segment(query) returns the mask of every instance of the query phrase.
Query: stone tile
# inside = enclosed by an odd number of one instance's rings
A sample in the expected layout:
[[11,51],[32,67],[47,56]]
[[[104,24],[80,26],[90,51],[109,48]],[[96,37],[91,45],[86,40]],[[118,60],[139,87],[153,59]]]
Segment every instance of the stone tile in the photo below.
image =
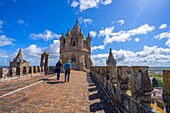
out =
[[[105,96],[100,89],[89,77],[88,80],[91,80],[90,83],[87,81],[87,77],[85,72],[73,71],[71,73],[71,78],[69,82],[63,83],[64,77],[62,75],[60,80],[56,80],[56,76],[54,76],[50,79],[44,79],[44,82],[20,91],[11,95],[8,96],[0,99],[0,109],[3,113],[12,111],[16,113],[38,113],[36,112],[43,113],[88,113],[93,111],[98,112],[108,111],[110,110],[109,105],[105,100]],[[25,80],[21,81],[20,80],[20,84],[15,83],[11,83],[16,87],[20,87],[26,85],[25,81],[27,84],[31,83],[35,82],[39,79],[37,77],[36,80],[31,79],[26,81]],[[6,84],[5,88],[7,89],[7,87],[13,87],[10,85]]]

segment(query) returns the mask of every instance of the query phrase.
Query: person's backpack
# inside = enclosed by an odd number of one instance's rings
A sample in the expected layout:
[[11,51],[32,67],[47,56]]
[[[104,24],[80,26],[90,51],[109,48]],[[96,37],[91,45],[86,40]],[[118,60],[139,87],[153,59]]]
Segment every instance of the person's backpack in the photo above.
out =
[[68,64],[66,64],[68,68],[66,70],[70,71],[68,70],[70,70],[70,65]]

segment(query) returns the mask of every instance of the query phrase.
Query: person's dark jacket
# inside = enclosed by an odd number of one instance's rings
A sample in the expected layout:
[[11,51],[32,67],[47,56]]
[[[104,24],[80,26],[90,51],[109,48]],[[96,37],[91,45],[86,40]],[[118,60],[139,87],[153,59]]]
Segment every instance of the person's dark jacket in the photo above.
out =
[[57,62],[56,66],[56,70],[60,70],[59,69],[61,70],[62,69],[62,65],[61,62]]

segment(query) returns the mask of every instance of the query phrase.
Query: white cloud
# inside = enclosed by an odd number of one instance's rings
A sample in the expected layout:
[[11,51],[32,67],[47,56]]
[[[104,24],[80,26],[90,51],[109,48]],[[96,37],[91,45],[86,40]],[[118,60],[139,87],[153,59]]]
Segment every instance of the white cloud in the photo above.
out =
[[107,5],[112,3],[112,0],[102,0],[102,4]]
[[17,22],[17,24],[21,25],[25,24],[25,21],[21,19],[20,18]]
[[166,45],[169,47],[170,47],[170,32],[164,32],[154,37],[157,39],[160,39],[167,38],[167,40],[165,44]]
[[126,22],[124,20],[120,20],[117,22],[121,24],[120,25],[124,24]]
[[84,23],[86,26],[86,24],[90,24],[94,21],[92,19],[88,18],[79,17],[79,21],[80,23]]
[[74,1],[71,3],[71,6],[75,8],[75,6],[76,8],[79,4],[80,3],[75,0],[72,0]]
[[97,35],[96,31],[91,31],[89,32],[92,37],[96,37],[96,33]]
[[[144,46],[143,50],[138,52],[123,50],[121,49],[117,51],[118,50],[112,50],[113,55],[117,61],[118,65],[125,65],[129,66],[133,65],[140,66],[170,66],[170,60],[169,62],[170,56],[170,48],[159,48],[156,46],[151,47],[145,46]],[[94,65],[106,65],[106,59],[108,58],[108,54],[98,54],[96,55],[92,55],[92,60],[93,58]]]
[[5,50],[0,49],[0,58],[8,58],[10,56],[7,55]]
[[50,44],[48,48],[47,49],[47,50],[49,53],[54,55],[55,57],[57,55],[58,57],[59,53],[60,45],[60,41],[58,40],[54,40],[52,44]]
[[[24,57],[24,59],[30,62],[32,66],[33,65],[40,65],[40,59],[41,55],[44,51],[48,52],[50,56],[49,57],[49,65],[55,65],[56,62],[59,58],[59,49],[60,45],[59,40],[53,40],[53,43],[46,47],[38,47],[37,45],[33,44],[31,44],[31,45],[24,49],[22,49]],[[18,50],[17,51],[18,53]]]
[[158,28],[161,29],[166,29],[168,27],[167,24],[160,24],[162,25]]
[[92,51],[99,49],[102,50],[106,47],[104,45],[100,45],[98,46],[94,46],[92,47]]
[[138,38],[133,39],[136,41],[134,42],[139,42],[141,40]]
[[34,40],[41,39],[45,40],[46,41],[54,39],[58,39],[62,36],[60,35],[59,35],[49,30],[46,30],[42,33],[35,34],[35,33],[30,34],[30,38]]
[[79,1],[73,0],[73,3],[72,1],[71,6],[75,8],[76,7],[79,5],[79,8],[81,12],[90,8],[98,8],[98,5],[101,4],[106,5],[111,4],[112,0],[77,0]]
[[105,36],[104,43],[105,45],[113,42],[123,42],[131,40],[130,36],[131,37],[132,36],[145,34],[145,35],[149,32],[153,31],[155,27],[153,26],[149,26],[148,24],[144,24],[146,25],[143,25],[135,29],[134,29],[127,31],[122,31],[122,30],[118,32],[113,32],[114,28],[114,26],[112,27],[105,28],[104,30],[100,30],[99,33],[99,37],[101,36]]
[[27,54],[27,56],[35,57],[40,55],[41,54],[43,49],[42,48],[37,46],[38,45],[31,44],[31,45],[23,50],[23,53],[26,54]]
[[103,29],[99,31],[99,37],[102,36],[107,36],[111,35],[114,29],[114,25],[113,27],[109,27],[104,29],[103,31]]
[[94,21],[91,19],[84,19],[84,23],[88,23],[90,24]]
[[100,1],[101,0],[79,0],[80,4],[80,11],[82,12],[84,10],[91,8],[98,7],[98,5]]
[[5,35],[1,35],[0,38],[0,46],[2,46],[13,45],[13,43],[14,39],[9,38]]

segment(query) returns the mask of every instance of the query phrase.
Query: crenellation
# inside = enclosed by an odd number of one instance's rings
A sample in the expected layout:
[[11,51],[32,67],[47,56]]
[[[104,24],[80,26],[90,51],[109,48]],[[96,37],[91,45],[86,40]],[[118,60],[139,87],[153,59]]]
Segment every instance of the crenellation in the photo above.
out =
[[[134,66],[130,67],[126,66],[92,66],[91,69],[92,76],[93,76],[98,79],[101,83],[106,89],[106,90],[110,96],[116,104],[119,109],[123,108],[123,111],[121,112],[141,113],[142,112],[146,113],[151,112],[152,108],[150,105],[151,103],[151,93],[152,89],[151,82],[148,75],[148,67],[146,66]],[[109,78],[112,78],[108,80],[106,78],[107,75],[109,75]],[[112,82],[112,80],[113,78],[113,81],[118,81],[116,82]]]
[[130,70],[129,70],[128,66],[118,66],[117,69],[117,73],[118,87],[119,88],[122,90],[128,90],[129,88],[129,78],[128,74]]
[[8,68],[0,68],[0,78],[6,78],[4,77],[8,76],[8,71],[9,73]]
[[164,83],[163,88],[163,94],[162,95],[164,103],[165,108],[167,113],[170,113],[170,70],[163,70],[163,85]]

